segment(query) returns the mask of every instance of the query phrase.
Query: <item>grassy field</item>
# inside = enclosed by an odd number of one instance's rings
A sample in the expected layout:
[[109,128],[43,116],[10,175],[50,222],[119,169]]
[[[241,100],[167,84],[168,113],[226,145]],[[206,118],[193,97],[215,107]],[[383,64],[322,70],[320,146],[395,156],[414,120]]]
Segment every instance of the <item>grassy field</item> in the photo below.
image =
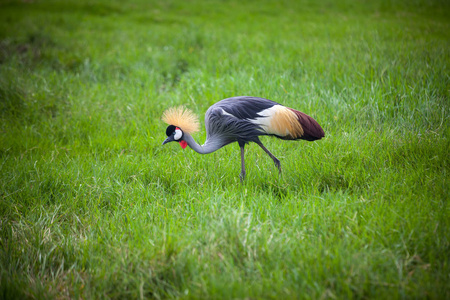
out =
[[[205,1],[0,1],[0,299],[60,299],[75,298],[290,299],[450,299],[450,255],[449,158],[450,141],[450,4],[446,1]],[[165,108],[182,104],[193,110],[202,119],[208,107],[222,98],[250,95],[268,98],[311,115],[323,126],[327,137],[317,142],[289,142],[267,137],[262,141],[281,161],[284,173],[280,177],[271,159],[255,144],[246,147],[247,179],[240,184],[240,150],[234,143],[210,155],[200,155],[175,143],[162,146],[166,126],[160,119]],[[202,144],[206,136],[203,126],[195,138]]]

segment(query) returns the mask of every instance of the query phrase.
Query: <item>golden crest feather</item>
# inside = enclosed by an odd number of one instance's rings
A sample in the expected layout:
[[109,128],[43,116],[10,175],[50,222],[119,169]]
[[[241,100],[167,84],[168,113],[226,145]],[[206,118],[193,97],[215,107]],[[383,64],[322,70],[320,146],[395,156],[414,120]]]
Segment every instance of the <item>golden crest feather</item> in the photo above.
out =
[[190,110],[182,106],[177,107],[173,107],[168,109],[163,113],[162,120],[169,125],[173,125],[180,128],[185,132],[190,134],[194,132],[199,131],[199,121],[197,116]]

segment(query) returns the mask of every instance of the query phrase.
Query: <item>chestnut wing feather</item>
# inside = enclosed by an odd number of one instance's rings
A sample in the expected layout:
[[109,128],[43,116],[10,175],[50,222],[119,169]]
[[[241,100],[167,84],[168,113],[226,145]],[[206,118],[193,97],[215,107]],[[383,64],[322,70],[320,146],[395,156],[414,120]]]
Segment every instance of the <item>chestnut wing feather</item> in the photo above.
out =
[[325,136],[325,134],[321,126],[313,118],[302,112],[289,108],[292,111],[297,115],[298,120],[301,125],[303,129],[303,135],[299,138],[301,139],[309,141],[319,140]]

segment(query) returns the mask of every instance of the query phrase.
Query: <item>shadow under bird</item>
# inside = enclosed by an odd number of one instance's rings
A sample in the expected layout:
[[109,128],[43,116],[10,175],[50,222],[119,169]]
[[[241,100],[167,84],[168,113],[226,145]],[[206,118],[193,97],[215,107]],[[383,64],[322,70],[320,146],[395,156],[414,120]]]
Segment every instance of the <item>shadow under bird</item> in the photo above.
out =
[[174,141],[179,142],[183,149],[188,146],[198,153],[203,154],[211,153],[233,142],[238,142],[241,150],[241,170],[240,177],[242,181],[245,177],[244,146],[251,141],[257,144],[271,157],[281,174],[281,163],[260,141],[259,136],[273,136],[285,140],[301,140],[313,141],[321,139],[325,136],[323,129],[313,118],[299,111],[286,107],[271,100],[257,97],[241,96],[221,100],[210,107],[205,114],[205,123],[207,138],[203,145],[199,145],[190,134],[199,130],[198,118],[189,110],[183,107],[169,108],[163,114],[162,120],[169,125],[166,130],[167,139],[162,144]]

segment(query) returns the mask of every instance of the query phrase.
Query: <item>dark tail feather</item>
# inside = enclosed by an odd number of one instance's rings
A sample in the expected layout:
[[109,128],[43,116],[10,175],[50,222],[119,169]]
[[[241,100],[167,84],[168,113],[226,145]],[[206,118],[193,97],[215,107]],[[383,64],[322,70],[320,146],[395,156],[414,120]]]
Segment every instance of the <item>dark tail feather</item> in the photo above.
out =
[[317,140],[322,138],[326,135],[325,134],[321,126],[311,117],[299,111],[292,109],[291,109],[297,116],[300,123],[303,129],[304,133],[300,139],[311,141]]

